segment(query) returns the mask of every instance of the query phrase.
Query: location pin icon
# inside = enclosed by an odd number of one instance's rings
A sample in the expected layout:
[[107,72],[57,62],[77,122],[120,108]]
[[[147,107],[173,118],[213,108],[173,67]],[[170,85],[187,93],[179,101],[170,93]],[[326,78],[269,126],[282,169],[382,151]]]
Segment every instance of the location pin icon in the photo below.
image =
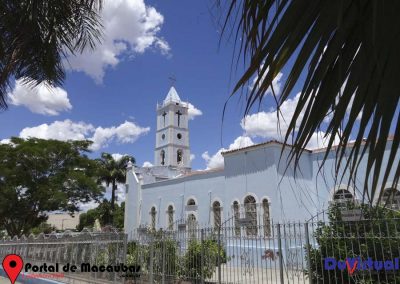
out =
[[14,284],[23,267],[23,262],[22,258],[18,255],[14,254],[8,254],[3,260],[2,265],[10,280],[12,284]]

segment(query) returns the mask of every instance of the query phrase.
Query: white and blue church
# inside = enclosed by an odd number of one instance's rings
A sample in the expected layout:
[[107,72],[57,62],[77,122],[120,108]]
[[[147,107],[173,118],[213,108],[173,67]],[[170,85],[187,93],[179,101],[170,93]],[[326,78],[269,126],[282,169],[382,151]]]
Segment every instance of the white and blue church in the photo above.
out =
[[[283,144],[277,141],[270,141],[222,153],[224,160],[224,167],[208,170],[191,170],[189,132],[188,103],[182,101],[174,87],[171,87],[163,103],[157,106],[157,117],[156,140],[154,152],[154,167],[138,167],[129,162],[127,169],[125,208],[125,232],[129,234],[142,227],[150,227],[154,229],[176,230],[178,225],[183,223],[190,228],[202,226],[218,226],[231,219],[235,220],[246,219],[249,224],[258,226],[264,230],[245,230],[244,234],[250,235],[269,234],[268,226],[272,220],[282,222],[297,220],[303,221],[311,218],[328,207],[331,202],[359,202],[364,184],[361,180],[349,183],[344,173],[344,178],[339,185],[335,180],[337,173],[335,169],[335,154],[333,148],[322,168],[321,161],[325,153],[325,149],[305,150],[300,159],[298,168],[294,172],[294,165],[285,163],[291,147],[287,145],[282,153]],[[397,210],[400,206],[400,188],[393,188],[390,178],[386,188],[383,197],[393,197],[387,205]],[[392,141],[388,138],[386,153],[389,153]],[[359,166],[359,174],[365,171],[366,163]]]

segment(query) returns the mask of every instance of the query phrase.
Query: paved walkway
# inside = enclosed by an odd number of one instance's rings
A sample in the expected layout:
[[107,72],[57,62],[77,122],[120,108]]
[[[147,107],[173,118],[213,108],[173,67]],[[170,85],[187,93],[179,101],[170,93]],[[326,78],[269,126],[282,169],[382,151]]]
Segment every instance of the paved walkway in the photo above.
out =
[[[7,278],[1,277],[0,275],[0,284],[10,284],[11,283],[9,279]],[[20,282],[15,282],[16,284],[20,284]]]

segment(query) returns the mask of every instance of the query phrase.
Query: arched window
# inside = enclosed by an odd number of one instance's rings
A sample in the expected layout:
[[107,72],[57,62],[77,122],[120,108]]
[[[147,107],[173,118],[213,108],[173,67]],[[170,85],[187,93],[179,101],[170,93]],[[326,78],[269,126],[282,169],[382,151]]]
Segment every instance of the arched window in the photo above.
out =
[[177,163],[180,164],[182,163],[183,159],[183,153],[181,149],[177,150]]
[[156,208],[153,206],[151,209],[150,213],[151,217],[151,229],[155,230],[156,226]]
[[263,199],[262,201],[263,215],[264,235],[266,237],[270,237],[271,235],[271,230],[270,211],[270,205],[267,199]]
[[245,218],[247,219],[246,230],[246,235],[249,236],[256,236],[257,234],[257,207],[255,198],[250,195],[245,198],[244,202],[245,212]]
[[162,150],[160,152],[161,161],[161,165],[164,165],[165,163],[165,152],[166,151]]
[[194,214],[189,214],[187,220],[187,224],[190,236],[193,237],[196,235],[197,222],[196,218]]
[[385,188],[383,192],[379,202],[381,206],[385,206],[387,208],[398,210],[400,209],[400,191],[394,188]]
[[240,218],[239,203],[236,201],[234,201],[233,204],[234,223],[234,232],[236,236],[238,236],[240,235],[240,231],[239,218]]
[[215,201],[212,206],[214,219],[214,227],[217,228],[221,226],[221,207],[220,203],[221,202]]
[[171,205],[169,205],[167,210],[168,222],[168,228],[169,230],[173,230],[174,214],[173,206]]

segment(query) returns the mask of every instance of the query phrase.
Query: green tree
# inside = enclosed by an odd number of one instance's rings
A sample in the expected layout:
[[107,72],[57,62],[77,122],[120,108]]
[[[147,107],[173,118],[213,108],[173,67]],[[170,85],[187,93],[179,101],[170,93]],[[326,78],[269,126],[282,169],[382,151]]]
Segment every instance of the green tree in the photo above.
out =
[[[89,210],[85,213],[80,214],[78,227],[76,228],[80,231],[86,227],[93,228],[94,224],[97,218],[99,221],[101,226],[104,226],[108,224],[113,223],[115,227],[119,229],[123,229],[124,225],[124,216],[125,204],[126,203],[122,202],[120,207],[117,203],[115,206],[115,211],[112,215],[111,209],[111,205],[108,200],[104,199],[96,208]],[[113,218],[113,220],[110,219]]]
[[102,153],[101,158],[97,160],[100,167],[100,181],[105,183],[107,187],[111,185],[111,211],[113,215],[115,208],[115,191],[116,193],[118,183],[125,183],[126,177],[126,168],[128,161],[135,163],[135,159],[131,156],[125,155],[119,159],[115,159],[111,154],[107,153]]
[[210,239],[199,241],[194,239],[189,241],[187,250],[183,258],[183,264],[181,270],[181,276],[185,279],[189,280],[193,283],[202,283],[202,280],[209,278],[211,278],[216,269],[218,262],[218,255],[220,256],[219,260],[221,264],[227,261],[225,249],[222,246],[218,247],[218,242],[214,239]]
[[[284,142],[294,143],[290,157],[297,163],[312,135],[320,129],[325,132],[328,142],[323,161],[325,161],[336,139],[339,143],[336,149],[337,167],[341,165],[345,168],[344,172],[350,176],[348,180],[356,180],[357,172],[361,159],[367,159],[366,175],[359,176],[367,184],[370,179],[372,184],[364,189],[364,198],[372,204],[376,192],[383,192],[379,185],[385,186],[391,171],[396,175],[392,183],[397,184],[400,173],[400,160],[397,155],[400,142],[400,120],[399,111],[400,85],[398,81],[400,69],[400,54],[394,50],[400,50],[400,18],[398,14],[400,7],[400,1],[371,1],[357,0],[323,1],[295,0],[297,1],[265,0],[233,0],[226,3],[220,0],[220,7],[226,15],[223,27],[225,34],[236,36],[237,56],[245,58],[244,69],[231,94],[240,93],[241,88],[247,92],[245,114],[264,99],[267,90],[271,87],[279,110],[283,103],[289,99],[294,88],[301,87],[301,92],[293,117],[285,123],[289,123]],[[276,94],[272,82],[285,67],[281,94]],[[393,143],[388,146],[391,150],[387,161],[383,154],[385,150],[388,137],[391,131],[395,132]],[[347,150],[345,145],[356,137],[351,149]],[[331,118],[325,128],[323,124],[327,117]],[[248,88],[249,83],[254,87]]]
[[102,0],[41,1],[23,0],[18,1],[10,0],[1,0],[0,6],[0,108],[6,108],[6,95],[10,85],[10,80],[17,79],[23,79],[27,84],[36,85],[44,81],[52,85],[59,85],[63,82],[65,75],[63,60],[70,54],[83,51],[85,47],[93,48],[101,37],[101,26],[99,14]]
[[58,210],[73,213],[79,211],[79,203],[83,203],[98,199],[103,193],[105,189],[98,183],[98,164],[86,156],[91,142],[87,141],[75,141],[65,142],[53,140],[45,140],[33,138],[25,140],[20,138],[12,138],[10,144],[0,144],[0,227],[4,227],[10,236],[26,234],[33,228],[38,226],[47,219],[47,212]]
[[93,227],[98,215],[96,209],[89,209],[87,212],[83,213],[80,214],[79,219],[79,223],[77,226],[77,230],[81,231],[82,230],[85,228],[91,228]]
[[38,226],[31,229],[31,233],[33,233],[35,235],[39,235],[40,233],[49,234],[56,230],[57,229],[53,226],[45,222],[43,222]]
[[179,264],[182,259],[179,255],[178,242],[167,235],[167,232],[160,230],[158,231],[152,230],[147,232],[149,242],[145,244],[141,244],[137,242],[129,242],[127,248],[127,261],[129,265],[140,265],[141,268],[140,273],[149,273],[151,265],[155,282],[160,283],[163,277],[163,272],[167,283],[173,283],[175,279],[179,278],[181,273]]
[[119,207],[117,203],[116,206],[115,211],[113,215],[113,226],[119,229],[123,229],[124,227],[124,222],[125,206],[125,202],[122,202],[120,206]]
[[399,235],[400,231],[399,222],[400,214],[399,212],[380,207],[375,208],[368,205],[356,205],[349,203],[345,209],[357,209],[361,210],[363,220],[355,222],[342,221],[343,204],[331,206],[328,213],[329,222],[319,222],[314,233],[316,244],[306,249],[306,257],[310,264],[311,272],[306,270],[306,274],[311,278],[313,283],[328,283],[335,279],[341,283],[394,283],[400,281],[400,277],[398,273],[394,271],[386,271],[383,269],[379,271],[363,270],[357,269],[351,276],[348,272],[347,268],[343,271],[336,268],[332,270],[327,270],[324,264],[326,258],[332,258],[338,261],[346,261],[346,258],[361,258],[362,261],[366,261],[370,258],[378,261],[392,260],[400,255],[400,240]]

